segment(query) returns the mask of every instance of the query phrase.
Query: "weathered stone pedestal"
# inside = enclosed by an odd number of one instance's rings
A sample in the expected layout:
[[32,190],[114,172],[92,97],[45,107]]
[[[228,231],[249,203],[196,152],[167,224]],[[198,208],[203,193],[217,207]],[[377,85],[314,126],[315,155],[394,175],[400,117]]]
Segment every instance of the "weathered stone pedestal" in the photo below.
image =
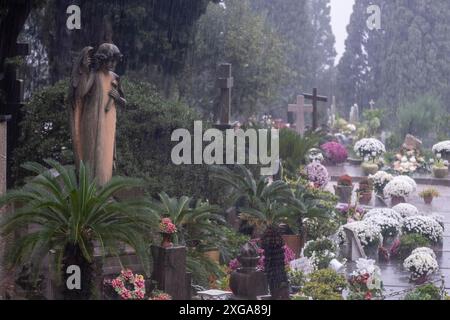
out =
[[187,252],[186,247],[182,246],[169,248],[163,248],[159,246],[152,246],[153,266],[152,280],[157,282],[157,288],[172,296],[174,300],[190,300],[190,274],[186,274],[186,256]]
[[251,244],[247,243],[242,248],[238,260],[242,267],[233,272],[230,277],[230,288],[233,293],[232,300],[257,300],[257,296],[263,296],[268,294],[268,285],[266,276],[262,271],[257,271],[256,267],[258,263],[259,257],[255,248]]

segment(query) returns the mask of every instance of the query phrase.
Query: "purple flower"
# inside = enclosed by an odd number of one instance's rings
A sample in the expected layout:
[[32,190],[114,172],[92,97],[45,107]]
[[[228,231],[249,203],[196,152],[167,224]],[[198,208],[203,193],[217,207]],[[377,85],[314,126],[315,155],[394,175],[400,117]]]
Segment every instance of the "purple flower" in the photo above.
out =
[[327,170],[324,166],[319,163],[311,163],[305,167],[308,178],[308,180],[313,183],[316,188],[324,188],[328,183],[330,178]]
[[236,270],[240,267],[240,263],[236,258],[232,260],[229,263],[229,267],[232,271]]
[[336,142],[327,142],[321,146],[321,148],[324,152],[326,157],[332,162],[336,164],[345,162],[348,156],[348,152],[346,148],[341,144]]

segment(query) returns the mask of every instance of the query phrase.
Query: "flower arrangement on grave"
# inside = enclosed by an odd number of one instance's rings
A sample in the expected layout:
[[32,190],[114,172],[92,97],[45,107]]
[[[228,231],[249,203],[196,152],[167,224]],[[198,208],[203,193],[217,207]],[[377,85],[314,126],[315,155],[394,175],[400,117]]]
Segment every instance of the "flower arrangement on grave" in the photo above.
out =
[[150,298],[148,299],[151,300],[172,300],[172,296],[164,292],[158,290],[154,290],[152,293]]
[[399,180],[400,180],[404,181],[410,184],[413,190],[413,192],[416,192],[417,190],[417,184],[414,179],[409,176],[405,175],[401,175],[394,177],[394,179]]
[[427,171],[427,164],[425,158],[421,156],[419,150],[401,150],[403,151],[395,155],[395,159],[392,165],[393,170],[399,174],[412,174],[417,171],[421,170],[423,171]]
[[426,216],[416,215],[418,216],[405,217],[402,228],[402,232],[406,234],[410,234],[414,233],[419,234],[423,236],[428,239],[435,244],[440,242],[443,238],[443,233],[444,231],[442,227],[434,218]]
[[336,196],[338,196],[341,203],[349,203],[351,200],[353,189],[353,185],[351,176],[347,175],[343,175],[338,178],[337,184],[338,185],[334,186]]
[[391,248],[391,255],[403,260],[407,258],[411,253],[415,249],[422,247],[426,247],[431,245],[431,241],[427,238],[419,234],[415,233],[409,234],[402,234],[400,238],[399,243],[395,248]]
[[[447,177],[449,170],[449,162],[448,160],[444,160],[443,157],[442,153],[436,153],[435,155],[435,159],[430,159],[430,163],[434,177],[442,179]],[[447,152],[447,156],[448,158],[448,154]]]
[[401,228],[401,226],[399,222],[395,220],[384,215],[372,215],[372,216],[366,219],[364,219],[364,221],[376,224],[381,230],[381,234],[383,235],[383,239],[395,238],[399,233]]
[[433,253],[432,255],[428,249],[429,248],[419,248],[420,250],[413,252],[410,256],[405,259],[403,263],[403,267],[410,272],[410,279],[414,282],[420,284],[425,282],[429,276],[433,274],[439,270],[439,266]]
[[372,182],[368,179],[367,178],[363,178],[359,183],[359,187],[356,191],[357,195],[357,198],[360,204],[364,205],[368,205],[370,202],[372,198],[373,188]]
[[436,144],[432,147],[432,150],[435,155],[441,154],[441,156],[446,157],[450,155],[450,140],[446,140],[448,141],[442,141]]
[[362,158],[366,162],[372,161],[374,163],[379,157],[383,155],[386,151],[384,144],[380,141],[374,138],[365,138],[356,142],[354,146],[354,150],[357,155]]
[[421,193],[420,191],[419,195],[422,199],[423,198],[425,203],[427,204],[431,204],[434,198],[439,197],[440,195],[439,191],[435,188],[426,188],[428,189],[424,189]]
[[342,218],[342,219],[344,223],[348,223],[362,220],[363,217],[366,212],[366,210],[362,207],[358,205],[354,205],[341,203],[336,206],[336,209]]
[[400,214],[402,217],[403,218],[411,216],[419,215],[419,210],[414,205],[406,203],[401,203],[391,208],[393,210]]
[[440,224],[443,229],[445,230],[444,225],[444,219],[445,219],[443,215],[435,213],[434,213],[429,216],[430,217]]
[[138,274],[133,274],[132,270],[126,269],[121,271],[121,274],[116,278],[112,280],[105,281],[106,284],[110,284],[114,290],[119,296],[123,300],[141,300],[145,298],[146,291],[145,288],[145,281],[143,276]]
[[309,181],[314,184],[314,187],[321,189],[325,188],[325,187],[328,183],[330,179],[327,169],[321,164],[316,162],[312,162],[314,163],[311,163],[305,167],[306,174],[308,178]]
[[404,179],[399,179],[396,177],[386,185],[383,191],[385,198],[391,198],[391,202],[393,206],[397,205],[397,204],[406,202],[405,198],[410,196],[414,190],[412,185]]
[[337,252],[337,248],[334,242],[326,237],[321,238],[316,240],[311,240],[306,243],[303,251],[303,255],[308,258],[309,258],[313,265],[316,270],[328,268],[330,263],[336,256]]
[[390,174],[384,171],[378,171],[378,172],[374,174],[369,176],[369,179],[372,183],[375,191],[377,195],[383,195],[383,191],[385,187],[394,177]]
[[368,219],[374,216],[381,215],[393,219],[400,225],[403,223],[403,219],[401,215],[399,213],[392,209],[388,208],[376,208],[369,210],[365,215],[363,219],[364,220]]
[[162,218],[160,223],[159,226],[159,230],[162,236],[163,237],[161,247],[165,248],[173,246],[172,241],[171,243],[172,235],[177,232],[177,230],[176,226],[172,221],[170,218]]
[[347,160],[348,154],[348,152],[346,148],[341,144],[337,142],[332,141],[324,144],[320,147],[324,152],[327,160],[334,164],[339,164],[343,163]]
[[354,231],[359,239],[361,244],[364,248],[368,248],[375,249],[382,243],[382,238],[381,229],[378,225],[365,221],[358,221],[346,225]]
[[321,163],[323,162],[325,158],[324,157],[321,150],[317,148],[313,148],[309,150],[307,154],[307,159],[308,163],[312,163],[316,162]]
[[359,258],[356,263],[357,268],[350,276],[348,280],[349,284],[349,288],[350,292],[347,298],[349,300],[366,300],[381,299],[383,295],[383,283],[381,279],[381,271],[379,267],[375,265],[375,260],[365,259]]

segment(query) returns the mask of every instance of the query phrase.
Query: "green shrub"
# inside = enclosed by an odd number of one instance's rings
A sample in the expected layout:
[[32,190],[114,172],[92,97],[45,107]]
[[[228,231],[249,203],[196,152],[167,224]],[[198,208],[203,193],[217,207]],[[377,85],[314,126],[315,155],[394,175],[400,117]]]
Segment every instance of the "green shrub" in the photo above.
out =
[[300,270],[289,270],[288,273],[289,282],[291,286],[298,287],[302,287],[305,285],[306,281],[306,275]]
[[430,245],[430,241],[426,238],[423,236],[419,234],[411,233],[413,234],[405,234],[401,236],[400,240],[400,244],[397,255],[400,259],[404,259],[408,257],[414,249],[421,247],[429,247]]
[[331,287],[333,291],[341,295],[343,291],[347,286],[347,282],[346,278],[342,275],[333,270],[329,269],[324,269],[313,272],[310,276],[310,282],[315,282],[325,284]]
[[404,300],[441,300],[441,295],[440,288],[439,288],[432,284],[427,284],[417,288],[412,292],[408,293],[405,297]]
[[310,297],[314,300],[343,300],[343,298],[341,294],[335,292],[332,287],[328,285],[323,283],[313,282],[309,282],[304,286],[303,291],[304,295]]

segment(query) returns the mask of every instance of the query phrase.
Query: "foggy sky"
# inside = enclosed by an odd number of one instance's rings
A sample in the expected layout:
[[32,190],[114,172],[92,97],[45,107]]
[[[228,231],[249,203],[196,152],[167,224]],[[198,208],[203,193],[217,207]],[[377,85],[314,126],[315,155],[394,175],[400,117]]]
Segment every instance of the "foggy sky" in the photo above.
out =
[[346,28],[349,22],[350,17],[355,0],[330,0],[331,6],[331,20],[333,32],[336,38],[336,42],[335,47],[337,52],[336,63],[337,64],[343,53],[345,49],[345,41],[347,37],[347,32]]

